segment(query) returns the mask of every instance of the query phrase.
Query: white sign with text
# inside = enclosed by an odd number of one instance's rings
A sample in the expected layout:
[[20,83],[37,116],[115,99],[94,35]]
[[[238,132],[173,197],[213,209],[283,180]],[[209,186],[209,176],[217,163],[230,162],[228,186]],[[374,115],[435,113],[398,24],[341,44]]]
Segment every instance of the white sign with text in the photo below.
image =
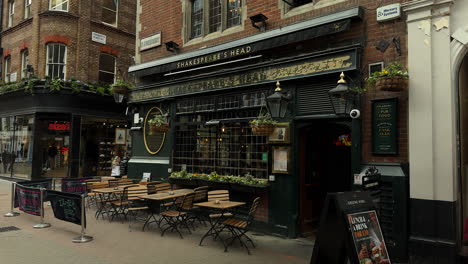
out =
[[106,35],[101,34],[96,32],[92,32],[92,41],[94,41],[102,44],[106,44]]

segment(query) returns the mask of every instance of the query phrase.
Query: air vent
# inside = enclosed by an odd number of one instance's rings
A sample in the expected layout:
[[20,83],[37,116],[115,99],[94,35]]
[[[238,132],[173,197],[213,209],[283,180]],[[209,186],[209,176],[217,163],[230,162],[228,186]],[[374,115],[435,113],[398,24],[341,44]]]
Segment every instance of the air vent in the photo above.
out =
[[20,230],[20,229],[14,226],[9,226],[5,227],[0,227],[0,233],[12,231],[15,231]]

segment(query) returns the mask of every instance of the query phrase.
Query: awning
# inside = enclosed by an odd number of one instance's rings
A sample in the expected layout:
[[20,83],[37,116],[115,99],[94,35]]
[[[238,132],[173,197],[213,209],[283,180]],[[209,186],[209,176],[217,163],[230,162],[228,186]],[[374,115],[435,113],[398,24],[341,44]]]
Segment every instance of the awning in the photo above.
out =
[[188,68],[194,66],[204,65],[233,58],[245,57],[261,51],[326,35],[333,34],[345,31],[350,29],[351,19],[356,18],[361,18],[363,13],[361,7],[358,7],[313,19],[254,35],[241,39],[204,49],[185,53],[129,67],[129,72],[138,77],[179,69]]

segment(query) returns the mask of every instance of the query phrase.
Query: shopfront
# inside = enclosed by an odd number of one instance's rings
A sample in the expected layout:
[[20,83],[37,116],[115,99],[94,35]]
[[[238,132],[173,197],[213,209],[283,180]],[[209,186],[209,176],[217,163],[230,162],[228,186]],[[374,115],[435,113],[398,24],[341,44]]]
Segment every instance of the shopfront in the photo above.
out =
[[[208,48],[203,56],[195,52],[192,57],[188,54],[172,57],[171,63],[154,61],[152,66],[133,66],[129,71],[140,79],[140,85],[129,95],[129,104],[133,114],[132,130],[133,150],[129,165],[129,177],[140,178],[146,173],[150,173],[153,179],[167,179],[172,172],[186,171],[195,175],[215,173],[221,177],[228,176],[252,177],[268,181],[268,188],[261,191],[249,192],[233,188],[229,191],[232,197],[250,202],[255,196],[261,197],[261,205],[256,217],[256,228],[291,237],[311,234],[318,229],[318,220],[327,192],[351,191],[353,173],[360,170],[360,148],[350,145],[359,145],[360,137],[359,121],[353,120],[347,115],[336,115],[328,92],[336,86],[341,72],[345,72],[348,80],[359,80],[360,58],[361,54],[360,45],[354,45],[325,49],[312,40],[304,40],[302,47],[308,47],[298,53],[294,37],[279,32],[277,37],[259,41],[259,36],[254,36],[257,41],[249,42],[245,40],[231,42],[228,49],[222,50],[218,47]],[[283,90],[291,99],[284,117],[279,119],[274,131],[268,135],[260,135],[254,132],[249,123],[267,110],[266,100],[275,90],[277,81]],[[155,111],[166,116],[171,128],[166,132],[152,132],[148,122]],[[322,30],[311,30],[310,38],[317,37],[312,32],[331,34],[349,29],[349,19],[335,23],[321,26]],[[219,58],[224,64],[202,70],[198,69],[209,56]],[[221,54],[243,54],[240,58],[224,58]],[[296,35],[300,40],[304,35]],[[210,59],[210,64],[216,64]]]
[[112,171],[111,161],[118,155],[121,160],[130,155],[131,148],[128,123],[125,114],[125,108],[114,103],[111,97],[88,93],[73,94],[66,90],[54,93],[38,89],[34,96],[17,91],[1,95],[0,112],[0,141],[1,155],[0,176],[25,179],[104,176],[110,176]]

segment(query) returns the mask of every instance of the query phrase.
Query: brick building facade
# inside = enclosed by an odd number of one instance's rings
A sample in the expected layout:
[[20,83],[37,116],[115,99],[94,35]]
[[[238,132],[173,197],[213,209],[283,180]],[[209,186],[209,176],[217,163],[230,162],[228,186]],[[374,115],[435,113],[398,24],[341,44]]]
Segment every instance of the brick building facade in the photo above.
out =
[[[46,45],[50,43],[58,43],[66,45],[66,70],[65,79],[73,78],[85,82],[95,82],[99,80],[99,58],[101,53],[111,54],[115,59],[115,69],[123,73],[127,71],[128,67],[134,63],[135,23],[136,6],[134,1],[119,1],[117,12],[113,12],[117,24],[112,25],[103,21],[104,8],[108,1],[101,0],[92,2],[86,1],[64,1],[63,5],[58,4],[54,9],[50,0],[32,1],[15,0],[17,1],[3,1],[2,38],[3,58],[11,57],[10,73],[17,73],[17,81],[21,80],[21,54],[27,50],[29,54],[29,63],[34,69],[34,74],[41,78],[46,76],[46,56],[47,52]],[[101,40],[97,42],[92,40],[92,33],[98,33]],[[13,15],[9,15],[13,11]]]
[[[383,62],[383,67],[395,62],[407,65],[407,35],[404,17],[378,23],[376,8],[404,1],[340,0],[291,1],[283,0],[238,0],[220,1],[186,0],[168,2],[161,0],[138,0],[136,63],[129,72],[138,78],[138,89],[131,93],[129,102],[142,121],[136,120],[135,126],[143,129],[133,132],[135,157],[130,160],[129,175],[136,177],[143,171],[165,178],[169,171],[185,170],[194,174],[215,172],[226,175],[243,175],[248,173],[258,178],[270,179],[268,191],[255,194],[241,194],[233,186],[233,196],[250,201],[255,195],[262,196],[262,203],[256,217],[257,227],[288,236],[307,235],[316,227],[326,192],[354,190],[353,175],[363,173],[371,166],[377,166],[390,189],[392,212],[385,230],[393,255],[398,259],[406,259],[407,227],[406,223],[408,143],[408,90],[382,91],[365,85],[365,80],[369,75],[369,66]],[[274,92],[276,80],[292,98],[285,117],[278,119],[287,126],[288,140],[277,140],[271,137],[258,137],[250,132],[248,123],[262,111],[265,98]],[[395,152],[376,153],[372,129],[374,122],[371,108],[381,100],[391,99],[396,101],[396,118],[393,129],[396,129]],[[367,89],[360,94],[360,104],[354,106],[361,110],[361,118],[357,119],[335,114],[328,97],[328,91],[336,86],[343,70],[350,86]],[[148,118],[154,114],[155,108],[169,115],[171,130],[158,138],[147,134]],[[277,170],[275,154],[287,153],[286,171]],[[352,145],[347,149],[335,141],[352,139]],[[262,16],[267,19],[265,23],[251,21]],[[338,66],[329,62],[337,62],[342,58],[348,58]],[[155,150],[146,142],[158,142]],[[259,103],[252,103],[249,98],[257,98]],[[241,155],[234,154],[236,147]]]

